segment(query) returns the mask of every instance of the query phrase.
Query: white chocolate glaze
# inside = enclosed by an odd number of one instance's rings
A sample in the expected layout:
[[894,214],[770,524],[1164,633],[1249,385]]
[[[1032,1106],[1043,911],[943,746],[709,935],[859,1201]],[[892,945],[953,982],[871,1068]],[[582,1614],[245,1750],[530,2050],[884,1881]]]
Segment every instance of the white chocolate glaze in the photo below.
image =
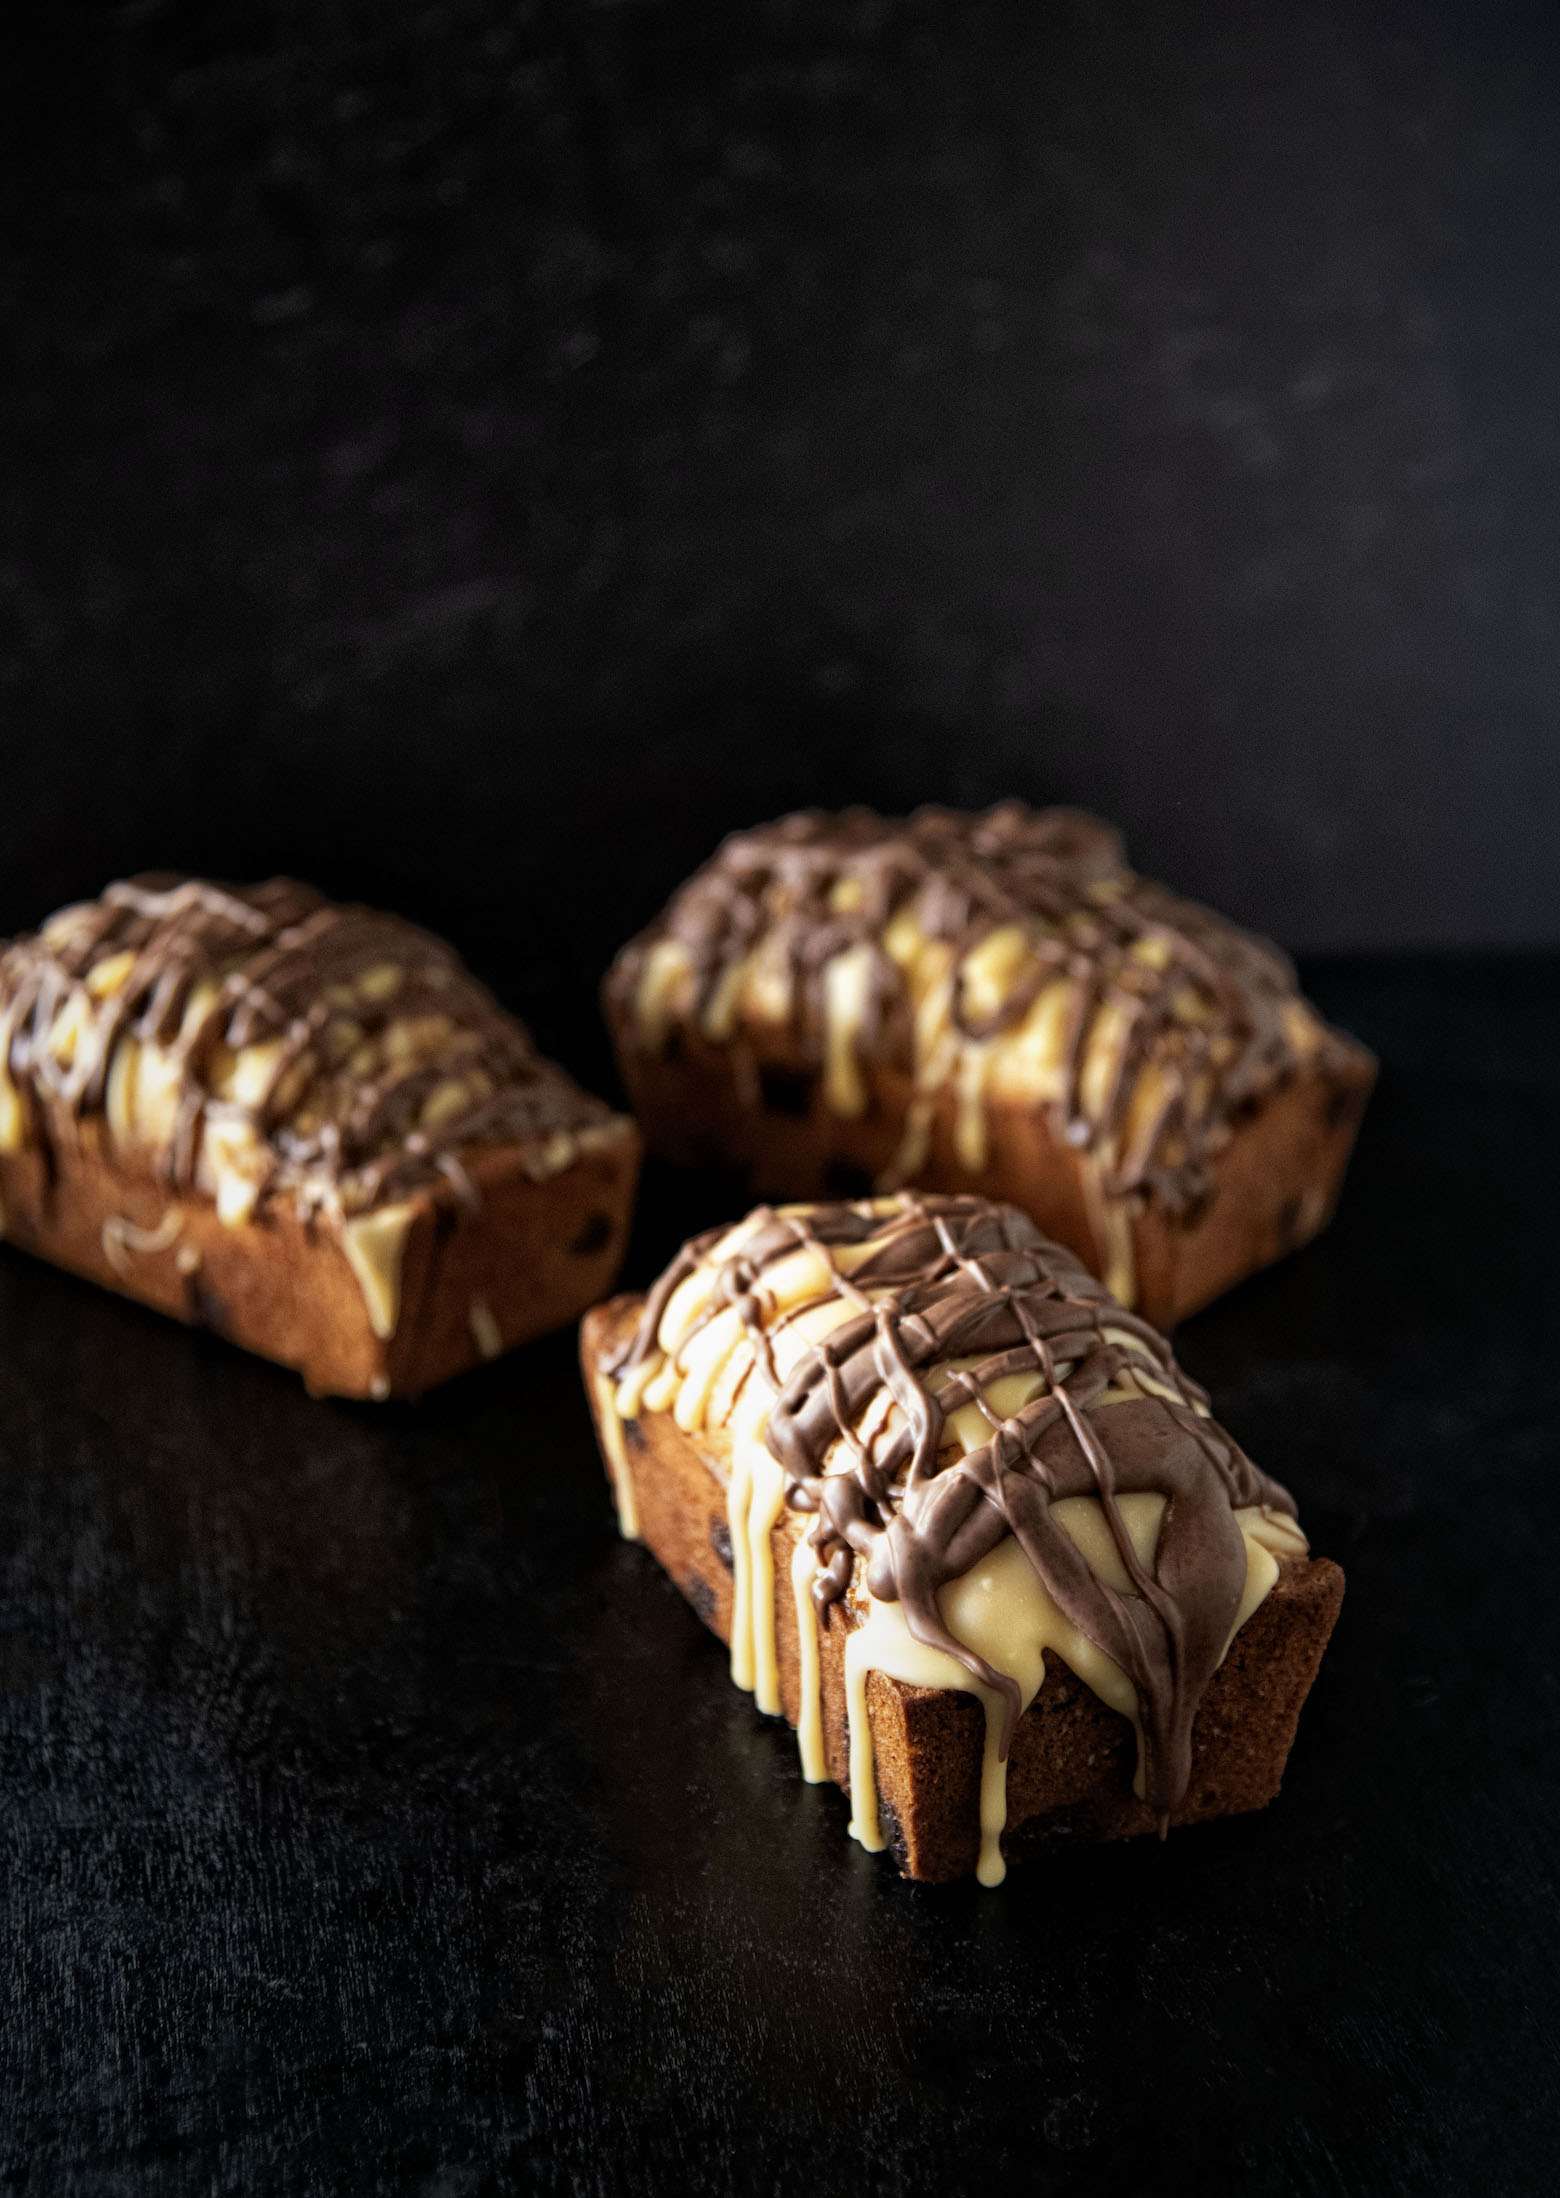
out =
[[[1017,1541],[1008,1536],[991,1554],[943,1590],[939,1602],[950,1632],[1018,1683],[1022,1713],[1040,1692],[1047,1649],[1135,1729],[1140,1750],[1134,1789],[1142,1795],[1141,1732],[1135,1690],[1123,1669],[1067,1620],[1045,1589]],[[1000,1838],[1006,1824],[1007,1759],[1000,1747],[1005,1708],[1002,1697],[978,1683],[957,1659],[912,1637],[901,1604],[868,1597],[863,1621],[846,1637],[845,1662],[851,1737],[851,1834],[872,1852],[883,1849],[866,1683],[872,1669],[905,1684],[973,1693],[981,1702],[985,1718],[980,1811],[981,1844],[977,1875],[982,1885],[995,1886],[1006,1876]],[[1126,1596],[1134,1592],[1097,1500],[1073,1497],[1056,1504],[1054,1513],[1098,1573]],[[1262,1514],[1237,1513],[1247,1545],[1247,1585],[1230,1639],[1266,1597],[1278,1575],[1277,1561],[1261,1540]],[[1140,1560],[1151,1566],[1165,1500],[1153,1495],[1127,1496],[1117,1500]]]
[[112,1216],[104,1221],[100,1235],[103,1252],[109,1264],[122,1279],[128,1279],[133,1267],[129,1254],[157,1254],[171,1247],[182,1230],[185,1218],[182,1208],[170,1205],[154,1230],[138,1227],[122,1216]]
[[484,1359],[490,1360],[499,1356],[503,1349],[502,1331],[488,1304],[482,1298],[473,1298],[469,1307],[469,1324],[479,1352]]
[[398,1325],[401,1301],[402,1265],[407,1238],[418,1211],[413,1203],[380,1208],[345,1223],[341,1231],[342,1248],[360,1285],[373,1334],[381,1340],[393,1339]]
[[795,1545],[791,1567],[792,1589],[799,1644],[799,1686],[800,1700],[797,1737],[802,1774],[807,1783],[827,1783],[828,1773],[823,1738],[820,1657],[817,1617],[812,1592],[818,1566],[815,1555],[805,1535]]
[[627,1459],[622,1419],[619,1413],[616,1386],[609,1376],[598,1372],[594,1377],[598,1429],[612,1479],[620,1530],[624,1539],[639,1539],[639,1519],[632,1476]]

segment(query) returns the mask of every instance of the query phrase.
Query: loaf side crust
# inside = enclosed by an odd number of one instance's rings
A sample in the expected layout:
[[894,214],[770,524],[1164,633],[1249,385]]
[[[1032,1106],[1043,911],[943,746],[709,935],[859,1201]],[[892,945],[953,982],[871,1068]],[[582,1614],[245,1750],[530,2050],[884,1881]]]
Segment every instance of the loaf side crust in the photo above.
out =
[[630,1127],[541,1182],[527,1173],[525,1146],[495,1146],[471,1154],[466,1170],[479,1201],[474,1212],[443,1191],[417,1192],[402,1257],[399,1318],[390,1338],[375,1335],[361,1286],[333,1229],[301,1220],[291,1200],[267,1201],[245,1224],[224,1224],[211,1198],[125,1165],[89,1123],[78,1148],[0,1155],[0,1232],[14,1246],[301,1373],[311,1393],[356,1398],[413,1397],[509,1346],[568,1323],[612,1284],[625,1247],[638,1171],[641,1141]]
[[[629,1099],[650,1149],[679,1165],[731,1170],[746,1199],[802,1200],[867,1195],[894,1172],[914,1091],[909,1075],[876,1062],[861,1065],[869,1104],[854,1118],[830,1110],[821,1078],[787,1055],[752,1061],[682,1025],[674,1052],[655,1056],[636,1044],[624,1007],[608,994],[607,1010]],[[1212,1193],[1184,1215],[1149,1195],[1129,1217],[1138,1310],[1156,1327],[1171,1327],[1251,1273],[1311,1241],[1331,1219],[1376,1070],[1372,1055],[1342,1035],[1330,1032],[1328,1047],[1232,1125],[1230,1139],[1213,1163]],[[1098,1274],[1107,1272],[1108,1250],[1089,1190],[1086,1158],[1054,1135],[1046,1106],[993,1097],[986,1101],[987,1166],[973,1173],[959,1159],[956,1137],[957,1096],[944,1088],[933,1099],[925,1158],[910,1176],[916,1187],[1011,1201]]]

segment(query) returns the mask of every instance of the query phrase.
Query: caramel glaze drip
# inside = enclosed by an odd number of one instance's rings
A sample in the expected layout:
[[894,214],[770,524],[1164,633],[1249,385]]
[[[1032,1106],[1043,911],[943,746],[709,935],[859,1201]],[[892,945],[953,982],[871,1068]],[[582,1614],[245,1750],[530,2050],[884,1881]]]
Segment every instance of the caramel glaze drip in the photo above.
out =
[[[160,1174],[174,1186],[193,1181],[204,1128],[218,1118],[250,1127],[270,1159],[268,1190],[292,1189],[304,1213],[359,1213],[442,1181],[468,1206],[477,1196],[458,1158],[463,1148],[538,1139],[612,1119],[609,1110],[535,1053],[528,1033],[474,980],[447,946],[399,918],[330,903],[310,887],[283,878],[243,889],[148,873],[108,887],[96,902],[79,904],[0,952],[0,1024],[9,1031],[4,1068],[29,1102],[30,1129],[47,1151],[103,1110],[115,1048],[126,1037],[164,1047],[178,1062],[178,1092],[171,1132],[155,1155]],[[210,1088],[215,1064],[271,1039],[280,1041],[263,1093],[247,1105],[220,1098]],[[393,1027],[438,1017],[449,1027],[431,1046],[400,1055],[382,1042]],[[429,1129],[420,1120],[431,1094],[453,1077],[473,1089],[470,1103]],[[57,1059],[49,1034],[74,994],[88,1009],[69,1061]],[[99,1000],[90,981],[106,962],[128,953],[129,973]],[[191,998],[202,981],[213,989],[210,1004],[191,1021]],[[371,973],[394,970],[400,976],[377,987]]]
[[[1191,1772],[1191,1725],[1207,1684],[1225,1654],[1246,1580],[1246,1549],[1234,1508],[1262,1504],[1294,1516],[1293,1498],[1258,1470],[1208,1415],[1206,1395],[1180,1371],[1162,1335],[1122,1308],[1063,1248],[1045,1239],[1019,1210],[979,1198],[903,1193],[896,1200],[762,1211],[763,1223],[721,1266],[704,1322],[733,1305],[776,1396],[767,1418],[766,1444],[786,1475],[786,1502],[817,1517],[810,1537],[820,1565],[813,1592],[822,1623],[851,1585],[858,1561],[872,1597],[901,1601],[913,1637],[952,1656],[1008,1703],[1000,1753],[1008,1754],[1020,1703],[1018,1686],[949,1633],[936,1597],[1012,1533],[1060,1610],[1131,1678],[1141,1709],[1147,1801],[1165,1821],[1184,1796]],[[847,1299],[857,1315],[813,1345],[783,1386],[776,1377],[763,1279],[768,1268],[807,1245],[822,1253],[832,1279],[828,1296]],[[1098,1578],[1050,1510],[1057,1498],[1097,1496],[1136,1594],[1124,1597]],[[650,1294],[638,1330],[613,1371],[625,1374],[652,1352],[668,1299],[726,1232],[694,1238]],[[1167,1501],[1152,1573],[1141,1565],[1115,1499],[1131,1492],[1159,1492]],[[1107,1328],[1133,1337],[1153,1362],[1154,1379],[1172,1393],[1103,1401],[1111,1384],[1143,1359],[1105,1336]],[[947,1414],[974,1402],[991,1422],[990,1440],[964,1456],[943,1445]],[[983,1392],[1004,1375],[1041,1374],[1041,1390],[1005,1422],[991,1413]],[[880,1448],[855,1432],[885,1387],[898,1408],[897,1429]],[[925,1377],[952,1358],[977,1359],[933,1393]],[[871,1248],[843,1274],[833,1254],[841,1246]]]
[[[1059,1135],[1086,1150],[1115,1141],[1116,1163],[1102,1186],[1117,1195],[1144,1189],[1182,1212],[1206,1196],[1213,1139],[1222,1125],[1292,1072],[1298,1060],[1284,1022],[1284,1007],[1298,998],[1294,970],[1277,949],[1129,871],[1119,834],[1086,814],[1008,802],[976,815],[928,807],[899,822],[857,808],[834,816],[808,811],[732,837],[677,894],[656,924],[626,949],[607,982],[624,1030],[633,1031],[632,1005],[647,949],[664,938],[683,944],[694,966],[693,1020],[700,1019],[724,976],[761,943],[773,943],[788,960],[792,980],[789,1042],[813,1068],[824,1058],[824,966],[862,942],[875,949],[866,1012],[857,1043],[861,1056],[912,1072],[917,1064],[904,975],[880,942],[886,926],[910,904],[926,937],[952,946],[956,968],[993,929],[1016,922],[1028,932],[1034,958],[1024,978],[989,1017],[972,1016],[956,976],[951,1025],[963,1039],[987,1040],[1020,1024],[1044,985],[1066,976],[1076,988],[1064,1044],[1064,1092],[1052,1111]],[[1125,1013],[1127,1039],[1104,1103],[1085,1109],[1080,1089],[1087,1038],[1096,1013],[1109,1002]],[[1151,1057],[1167,1072],[1163,1098],[1126,1146],[1124,1134],[1136,1080]]]

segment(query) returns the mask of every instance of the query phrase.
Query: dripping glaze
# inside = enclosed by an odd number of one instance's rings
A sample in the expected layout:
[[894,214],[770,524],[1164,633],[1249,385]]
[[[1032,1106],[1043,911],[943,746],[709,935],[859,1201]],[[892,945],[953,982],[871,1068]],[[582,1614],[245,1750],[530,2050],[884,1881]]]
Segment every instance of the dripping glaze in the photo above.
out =
[[[1017,1720],[1041,1684],[1046,1647],[1136,1727],[1139,1791],[1164,1824],[1187,1792],[1192,1718],[1235,1632],[1273,1585],[1277,1555],[1305,1553],[1292,1502],[1210,1418],[1206,1396],[1178,1369],[1167,1344],[1016,1210],[981,1199],[903,1193],[870,1201],[754,1211],[742,1224],[692,1240],[650,1293],[634,1333],[601,1369],[600,1401],[616,1478],[623,1422],[668,1410],[685,1433],[722,1429],[731,1441],[727,1511],[734,1566],[733,1677],[776,1711],[775,1594],[792,1596],[800,1632],[800,1748],[806,1777],[824,1778],[817,1626],[845,1623],[854,1833],[869,1847],[881,1846],[866,1700],[867,1672],[976,1693],[986,1714],[980,1876],[1000,1879],[1006,1767]],[[785,1582],[775,1582],[770,1530],[786,1505],[811,1518]]]

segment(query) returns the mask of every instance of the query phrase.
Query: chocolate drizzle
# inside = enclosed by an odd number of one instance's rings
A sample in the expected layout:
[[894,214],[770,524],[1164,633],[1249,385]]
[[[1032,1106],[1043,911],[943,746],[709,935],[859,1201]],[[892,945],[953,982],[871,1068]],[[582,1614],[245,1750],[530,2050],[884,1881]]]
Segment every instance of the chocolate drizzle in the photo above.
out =
[[[1059,1093],[1049,1108],[1057,1136],[1101,1157],[1107,1194],[1151,1193],[1177,1212],[1194,1207],[1210,1187],[1210,1161],[1229,1121],[1293,1073],[1299,1059],[1296,1027],[1322,1048],[1337,1043],[1301,1009],[1293,969],[1276,949],[1132,873],[1113,829],[1081,813],[1005,803],[978,815],[927,808],[900,822],[855,809],[835,816],[810,811],[731,837],[619,958],[606,985],[619,1031],[634,1040],[637,996],[649,953],[664,940],[677,942],[691,963],[691,989],[670,1020],[716,1037],[728,981],[751,956],[785,972],[786,1018],[782,1027],[739,1007],[735,1030],[759,1052],[776,1047],[816,1072],[826,1056],[826,967],[839,955],[864,944],[872,957],[861,1023],[853,1041],[858,1057],[925,1078],[928,1063],[912,982],[883,936],[900,915],[911,914],[923,939],[951,949],[951,991],[945,1025],[956,1042],[980,1044],[1016,1031],[1047,986],[1071,980]],[[999,928],[1019,926],[1025,949],[998,1004],[979,1012],[969,999],[968,957]],[[1114,1056],[1102,1085],[1086,1077],[1091,1038],[1111,1009]],[[1159,1071],[1146,1105],[1133,1106],[1147,1064]],[[637,1034],[652,1049],[666,1041],[660,1029]]]
[[[676,1349],[732,1307],[773,1396],[763,1428],[793,1508],[812,1514],[819,1616],[863,1586],[879,1601],[900,1601],[912,1636],[949,1655],[1008,1704],[1000,1754],[1009,1751],[1020,1689],[946,1629],[937,1594],[1012,1534],[1062,1613],[1129,1676],[1140,1704],[1147,1802],[1166,1819],[1184,1796],[1190,1774],[1192,1720],[1236,1621],[1246,1578],[1246,1545],[1234,1510],[1260,1504],[1293,1516],[1292,1498],[1257,1470],[1207,1412],[1207,1398],[1178,1368],[1166,1342],[1014,1208],[982,1199],[901,1193],[896,1199],[758,1212],[753,1225],[718,1262],[708,1303]],[[650,1293],[636,1332],[611,1370],[621,1378],[652,1358],[672,1294],[710,1261],[728,1230],[693,1239]],[[1071,1496],[1096,1496],[1135,1592],[1124,1596],[1098,1577],[1050,1508]],[[854,1310],[780,1377],[774,1339],[805,1310],[842,1299]],[[780,1262],[807,1248],[824,1263],[821,1293],[778,1314],[765,1281]],[[1152,1570],[1140,1563],[1116,1500],[1129,1493],[1156,1493],[1167,1499]],[[1038,1377],[1034,1393],[1006,1419],[993,1411],[986,1392],[1009,1375]],[[950,1414],[972,1404],[989,1422],[989,1439],[965,1454],[948,1427]]]
[[[26,1137],[48,1151],[108,1111],[111,1080],[125,1042],[159,1049],[175,1086],[170,1111],[151,1147],[158,1173],[173,1186],[194,1183],[204,1143],[213,1132],[237,1133],[259,1172],[261,1197],[291,1192],[302,1210],[342,1219],[437,1185],[469,1205],[476,1195],[460,1156],[475,1147],[535,1141],[612,1122],[610,1111],[536,1054],[524,1026],[502,1011],[444,944],[395,917],[329,903],[311,888],[283,878],[243,889],[157,874],[111,885],[97,901],[73,906],[0,952],[0,1065],[26,1106]],[[258,1067],[260,1089],[232,1085],[244,1056]]]

